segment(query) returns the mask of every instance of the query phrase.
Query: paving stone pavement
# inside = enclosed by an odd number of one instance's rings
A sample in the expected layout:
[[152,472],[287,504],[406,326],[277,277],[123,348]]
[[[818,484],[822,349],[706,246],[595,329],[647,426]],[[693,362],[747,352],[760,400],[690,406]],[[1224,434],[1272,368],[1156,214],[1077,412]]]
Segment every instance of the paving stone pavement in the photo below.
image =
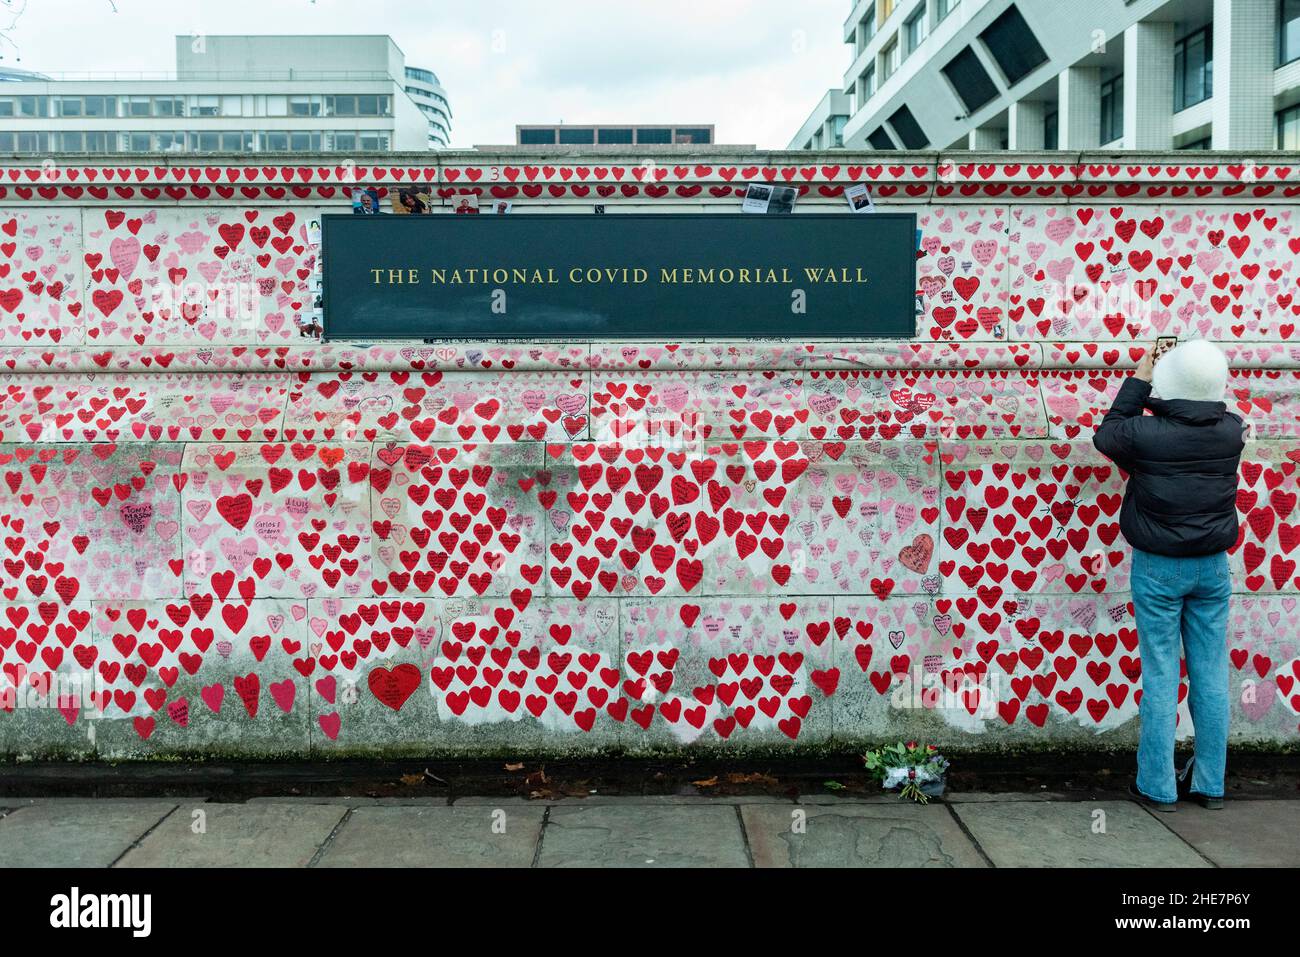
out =
[[261,798],[238,803],[183,799],[0,798],[0,867],[315,867],[404,866],[453,867],[1064,867],[1176,867],[1295,866],[1300,863],[1300,800],[1242,799],[1215,813],[1188,804],[1172,815],[1156,814],[1126,800],[1069,798],[1040,794],[969,794],[919,807],[892,798],[787,800],[764,797],[600,797],[529,801],[517,798],[369,798],[327,797]]
[[989,864],[946,807],[935,803],[924,807],[907,806],[896,802],[823,805],[795,808],[767,805],[742,807],[742,814],[756,867],[985,867]]

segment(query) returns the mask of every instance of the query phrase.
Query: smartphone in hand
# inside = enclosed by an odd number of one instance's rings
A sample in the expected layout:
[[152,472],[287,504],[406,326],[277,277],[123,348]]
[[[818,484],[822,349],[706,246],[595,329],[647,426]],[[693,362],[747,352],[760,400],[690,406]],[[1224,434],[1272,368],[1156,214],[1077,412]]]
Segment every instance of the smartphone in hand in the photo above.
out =
[[1177,346],[1178,340],[1178,336],[1159,336],[1156,341],[1153,352],[1153,362],[1158,361],[1164,354]]

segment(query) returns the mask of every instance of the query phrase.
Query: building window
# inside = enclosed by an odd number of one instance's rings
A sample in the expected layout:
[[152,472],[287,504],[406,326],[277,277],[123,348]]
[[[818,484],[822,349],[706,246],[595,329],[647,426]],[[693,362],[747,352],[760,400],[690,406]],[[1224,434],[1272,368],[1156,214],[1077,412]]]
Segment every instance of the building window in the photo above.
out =
[[0,115],[8,117],[34,118],[48,116],[49,103],[46,97],[38,97],[24,96],[0,99]]
[[848,118],[846,115],[837,115],[832,117],[831,123],[832,143],[832,147],[843,147],[843,134]]
[[352,95],[335,95],[326,98],[327,115],[334,116],[354,116],[358,115],[357,97]]
[[1300,105],[1277,112],[1277,149],[1291,151],[1300,150]]
[[1181,151],[1194,150],[1207,150],[1211,149],[1211,137],[1207,136],[1196,140],[1190,141],[1179,146],[1174,148]]
[[151,115],[151,102],[149,97],[141,96],[134,96],[125,99],[123,106],[123,115],[129,117],[147,117]]
[[998,90],[972,47],[967,46],[941,69],[969,113],[973,113],[998,95]]
[[712,140],[711,130],[705,128],[676,128],[674,142],[681,144],[710,144]]
[[874,64],[869,64],[862,73],[859,82],[859,109],[876,93],[876,72]]
[[901,55],[899,47],[898,38],[894,37],[881,51],[881,80],[887,80],[898,68],[901,62]]
[[180,132],[158,132],[153,134],[156,152],[172,153],[185,151],[186,143],[185,134]]
[[1055,150],[1059,148],[1059,115],[1058,110],[1054,109],[1044,114],[1044,149]]
[[922,130],[908,107],[904,104],[889,117],[889,123],[906,149],[915,150],[923,149],[929,145],[929,141]]
[[936,24],[943,21],[958,5],[961,0],[936,0]]
[[634,131],[630,128],[600,128],[597,133],[597,141],[601,144],[634,144]]
[[652,128],[638,128],[636,136],[637,143],[645,145],[667,145],[672,143],[672,129]]
[[857,49],[860,54],[876,33],[876,16],[874,3],[866,11],[863,17],[859,22],[857,32]]
[[556,141],[556,132],[554,128],[547,128],[543,129],[519,129],[519,144],[524,145],[553,145]]
[[1049,58],[1014,3],[978,35],[1000,68],[1009,85],[1015,85]]
[[1278,36],[1278,65],[1283,65],[1300,58],[1300,0],[1280,0],[1278,7],[1279,18],[1277,30]]
[[1100,143],[1104,145],[1121,138],[1123,134],[1123,74],[1120,74],[1100,85]]
[[1207,25],[1175,43],[1174,52],[1174,111],[1180,111],[1212,97],[1212,25]]
[[252,152],[252,136],[251,132],[227,131],[220,134],[220,149],[224,152]]
[[868,135],[867,139],[872,148],[878,150],[894,150],[895,148],[893,141],[883,127],[879,127]]
[[[23,118],[46,117],[48,103],[45,97],[5,97],[0,99],[0,117],[13,118]],[[59,106],[59,100],[55,100],[54,105],[57,110]]]
[[154,115],[162,117],[181,117],[186,115],[183,98],[165,97],[156,97],[154,101]]
[[323,115],[323,97],[316,95],[293,95],[288,97],[287,109],[290,116],[302,117]]
[[117,117],[117,98],[113,96],[85,96],[83,100],[84,116],[98,118]]
[[594,128],[568,128],[560,127],[559,132],[559,143],[569,145],[589,145],[594,144]]
[[82,102],[80,98],[60,98],[55,101],[57,105],[57,115],[61,117],[78,117],[82,116]]
[[927,34],[926,4],[922,3],[911,17],[904,24],[904,34],[907,45],[906,54],[909,55],[915,51],[925,39]]

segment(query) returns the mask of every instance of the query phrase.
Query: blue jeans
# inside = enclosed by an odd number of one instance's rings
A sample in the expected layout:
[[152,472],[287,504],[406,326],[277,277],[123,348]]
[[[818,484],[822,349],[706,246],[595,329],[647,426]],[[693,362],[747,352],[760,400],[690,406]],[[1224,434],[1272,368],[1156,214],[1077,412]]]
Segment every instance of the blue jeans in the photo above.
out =
[[1189,704],[1195,735],[1192,792],[1212,797],[1223,797],[1229,720],[1227,630],[1231,584],[1227,552],[1188,558],[1167,557],[1133,549],[1131,587],[1135,610],[1141,660],[1142,687],[1137,787],[1148,799],[1173,804],[1177,798],[1173,757],[1180,678],[1180,647],[1186,660],[1189,683]]

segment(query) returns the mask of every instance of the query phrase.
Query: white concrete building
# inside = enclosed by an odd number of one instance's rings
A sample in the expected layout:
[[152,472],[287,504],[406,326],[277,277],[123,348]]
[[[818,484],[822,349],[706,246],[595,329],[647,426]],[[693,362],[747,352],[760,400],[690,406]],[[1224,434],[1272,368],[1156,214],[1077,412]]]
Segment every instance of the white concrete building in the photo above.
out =
[[790,148],[817,150],[843,147],[843,132],[852,111],[852,95],[837,89],[829,89],[791,141]]
[[173,74],[94,74],[50,76],[7,70],[0,81],[0,154],[339,151],[420,150],[447,146],[452,118],[445,93],[432,71],[406,65],[403,53],[387,35],[360,36],[176,36],[176,68]]
[[446,95],[435,73],[423,68],[407,66],[404,73],[404,89],[429,121],[428,144],[431,149],[448,147],[449,143],[452,113]]
[[944,149],[1300,149],[1300,0],[854,0],[842,32],[853,56],[841,88],[831,90],[788,144],[792,149],[816,149],[819,130],[823,148]]

